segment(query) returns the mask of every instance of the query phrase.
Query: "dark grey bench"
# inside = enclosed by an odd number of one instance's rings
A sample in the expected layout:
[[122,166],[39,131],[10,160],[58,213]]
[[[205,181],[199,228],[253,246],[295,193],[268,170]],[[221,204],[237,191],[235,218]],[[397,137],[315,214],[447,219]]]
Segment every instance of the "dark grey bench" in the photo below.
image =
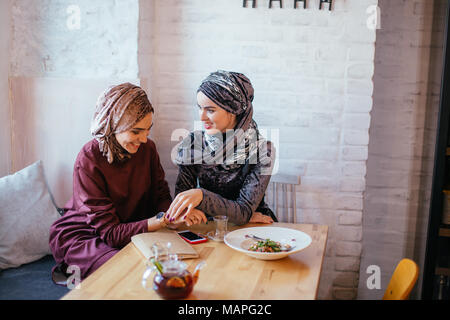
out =
[[17,268],[12,268],[0,271],[0,300],[56,300],[61,298],[70,290],[65,287],[54,284],[51,273],[52,268],[55,264],[55,261],[52,255],[47,255],[39,260],[21,266]]

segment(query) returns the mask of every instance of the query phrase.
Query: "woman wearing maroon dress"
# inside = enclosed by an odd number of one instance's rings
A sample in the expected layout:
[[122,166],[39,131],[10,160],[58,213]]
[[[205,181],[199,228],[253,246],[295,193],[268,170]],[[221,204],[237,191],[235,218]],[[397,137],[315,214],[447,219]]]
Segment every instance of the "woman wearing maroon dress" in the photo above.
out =
[[[165,214],[172,201],[170,193],[154,142],[146,138],[153,124],[152,120],[154,110],[144,91],[140,87],[127,83],[108,88],[99,98],[90,131],[95,138],[83,146],[75,161],[73,177],[73,195],[64,208],[65,214],[51,226],[49,244],[57,265],[52,269],[53,273],[60,272],[66,275],[67,267],[79,268],[81,280],[89,275],[130,242],[132,236],[139,233],[155,231],[168,224]],[[190,224],[204,221],[202,213],[198,213],[195,218],[188,218]]]

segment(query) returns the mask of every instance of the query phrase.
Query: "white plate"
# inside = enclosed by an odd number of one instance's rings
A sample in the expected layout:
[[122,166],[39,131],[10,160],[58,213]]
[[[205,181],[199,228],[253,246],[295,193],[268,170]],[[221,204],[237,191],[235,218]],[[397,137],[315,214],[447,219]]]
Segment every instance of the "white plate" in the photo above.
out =
[[[227,234],[224,239],[225,244],[233,249],[244,253],[255,258],[265,260],[275,260],[283,258],[289,255],[300,251],[308,247],[312,241],[311,237],[305,233],[294,229],[277,227],[253,227],[251,228],[238,229]],[[258,240],[246,238],[245,235],[254,235],[261,238],[274,240],[283,244],[285,243],[296,247],[291,250],[292,251],[271,253],[249,251],[248,248]]]

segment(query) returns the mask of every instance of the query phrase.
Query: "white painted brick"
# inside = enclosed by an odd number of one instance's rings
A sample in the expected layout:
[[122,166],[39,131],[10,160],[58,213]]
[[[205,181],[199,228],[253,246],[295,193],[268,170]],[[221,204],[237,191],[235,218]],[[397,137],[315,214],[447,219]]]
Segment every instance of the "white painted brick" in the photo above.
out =
[[[335,63],[321,62],[323,63],[317,63],[311,66],[313,67],[313,70],[312,70],[315,76],[319,76],[327,78],[338,79],[343,79],[345,76],[345,64]],[[311,65],[311,62],[309,62],[309,65]]]
[[328,129],[331,127],[336,127],[339,125],[341,115],[338,113],[313,112],[311,115],[311,127],[327,128],[326,130],[334,133],[339,134],[340,130],[336,130],[336,133],[334,128],[331,130]]
[[299,93],[300,94],[304,93],[313,94],[319,94],[324,92],[325,90],[325,82],[323,79],[319,79],[297,78],[295,82],[295,91]]
[[358,226],[362,224],[362,211],[339,211],[338,214],[338,224],[341,225],[349,225]]
[[336,196],[332,193],[320,193],[312,192],[314,193],[297,192],[297,204],[298,208],[307,209],[330,209],[334,208],[336,200]]
[[318,162],[312,161],[308,161],[306,165],[305,173],[303,174],[310,176],[324,176],[333,177],[339,174],[340,169],[338,163],[334,162],[322,161]]
[[318,21],[318,16],[313,14],[311,11],[304,11],[299,14],[292,15],[293,19],[292,20],[292,24],[295,26],[306,26],[310,25],[317,26],[323,26],[324,21]]
[[374,61],[375,53],[375,46],[372,44],[362,44],[352,43],[349,49],[349,53],[348,57],[349,61],[365,61],[372,62]]
[[294,143],[284,142],[280,140],[279,154],[281,158],[292,159],[298,159],[300,154],[303,160],[330,161],[336,161],[338,158],[339,148],[332,146],[303,145],[299,145],[298,143]]
[[65,12],[71,3],[64,1],[43,0],[38,2],[13,0],[12,5],[12,24],[11,71],[13,76],[102,78],[127,78],[134,79],[138,77],[138,30],[139,4],[138,0],[83,2],[79,4],[80,14],[80,29],[71,29],[66,25],[70,15]]
[[298,43],[287,45],[283,43],[279,44],[272,44],[268,49],[272,58],[284,58],[282,59],[292,58],[289,60],[295,62],[302,61],[309,61],[313,59],[314,45],[306,43]]
[[345,31],[345,27],[343,28],[329,27],[323,27],[317,30],[316,29],[315,37],[316,41],[320,42],[321,43],[326,43],[341,42],[345,40],[346,38]]
[[279,163],[280,168],[286,168],[286,174],[290,174],[300,176],[304,176],[306,170],[307,164],[308,163],[304,161],[299,159],[280,159],[280,165]]
[[368,129],[370,126],[370,122],[371,118],[369,114],[365,113],[366,114],[360,113],[345,113],[343,117],[343,127],[355,130],[362,129]]
[[255,42],[256,41],[275,43],[283,43],[283,38],[278,30],[274,30],[274,28],[266,27],[262,27],[256,29],[252,28],[244,29],[240,28],[238,32],[233,33],[234,40],[243,41]]
[[361,255],[362,249],[362,245],[360,242],[342,241],[337,241],[336,244],[336,256],[347,256],[360,257]]
[[351,146],[347,146],[349,147],[344,147],[342,150],[342,157],[344,160],[357,161],[362,161],[367,160],[368,154],[368,147],[360,146],[355,147]]
[[[293,113],[293,115],[290,119],[286,119],[286,118],[283,114],[279,113],[274,114],[272,110],[262,109],[257,111],[253,119],[258,123],[258,127],[261,128],[273,126],[274,123],[279,123],[280,126],[304,128],[310,127],[310,115],[306,114]],[[297,141],[296,137],[292,138],[287,137],[289,141]],[[285,109],[291,111],[287,108]],[[286,132],[282,134],[287,134]]]
[[280,141],[287,142],[287,143],[291,142],[308,143],[316,145],[333,145],[338,142],[339,134],[339,129],[329,129],[327,130],[320,127],[282,127],[286,125],[283,121],[282,123],[281,121],[279,129]]
[[344,134],[344,142],[346,145],[361,146],[367,146],[369,142],[369,134],[368,130],[345,130],[343,134]]
[[[336,272],[336,273],[335,277],[333,281],[333,285],[338,287],[345,288],[354,288],[358,286],[359,277],[357,272]],[[349,293],[345,293],[346,297],[346,299],[353,299],[355,298],[354,294],[354,290],[351,290],[352,294],[348,296]],[[344,293],[343,289],[340,289],[340,295],[338,294],[341,298],[343,297]]]
[[355,289],[345,288],[341,288],[337,287],[333,289],[333,299],[340,300],[351,300],[356,299],[357,294],[357,290]]
[[[302,222],[307,223],[327,225],[329,226],[335,224],[335,211],[327,208],[313,209],[303,209],[303,208],[299,210],[301,219]],[[327,246],[328,256],[334,256],[334,237],[331,231],[328,236]]]
[[347,67],[347,74],[348,78],[355,79],[371,79],[374,73],[374,65],[369,63],[366,63],[362,64],[353,64]]
[[374,31],[367,28],[367,27],[365,19],[364,22],[360,24],[354,23],[353,22],[353,21],[347,23],[345,27],[345,32],[342,36],[347,40],[345,41],[360,43],[364,43],[371,44],[375,42],[376,35]]
[[260,90],[259,92],[259,96],[254,98],[254,102],[255,114],[258,112],[259,108],[265,108],[264,111],[270,112],[272,115],[279,114],[285,118],[286,118],[284,112],[274,112],[273,107],[274,106],[281,108],[287,112],[292,111],[292,116],[296,118],[310,118],[309,114],[303,112],[301,113],[295,113],[294,111],[299,108],[297,101],[297,96],[292,94],[286,94],[276,93],[266,94]]
[[371,111],[372,109],[373,101],[371,96],[356,96],[348,95],[346,100],[346,104],[345,111],[347,112],[351,112],[355,113],[358,112],[367,113]]
[[335,45],[330,44],[326,45],[322,45],[317,47],[315,51],[315,60],[318,61],[332,61],[335,63],[338,61],[346,61],[347,57],[348,48],[344,45]]
[[367,170],[366,163],[362,161],[354,161],[350,162],[344,162],[343,166],[342,167],[342,174],[345,176],[354,176],[365,177],[366,175]]
[[310,26],[306,26],[301,28],[300,28],[295,31],[295,39],[294,37],[295,42],[299,44],[310,43],[314,43],[316,40],[316,33],[317,35],[320,31],[316,28]]
[[287,14],[281,10],[272,10],[270,17],[270,23],[275,26],[283,25],[286,26],[293,26],[291,25],[300,26],[305,26],[313,24],[314,19],[314,15],[307,11],[303,12],[299,12],[295,15]]
[[339,190],[343,192],[363,192],[365,189],[366,184],[365,183],[365,179],[363,178],[352,178],[348,177],[345,179],[341,180],[339,186]]
[[340,271],[352,271],[356,272],[359,271],[360,263],[360,258],[358,257],[336,257],[335,260],[335,270]]
[[335,192],[339,190],[338,180],[325,177],[316,177],[306,176],[302,178],[302,184],[298,187],[299,191],[304,192]]
[[345,103],[345,98],[340,95],[328,95],[328,96],[312,94],[304,93],[306,94],[298,94],[296,103],[298,107],[303,109],[320,110],[332,110],[338,112],[342,111],[344,107]]
[[265,46],[249,45],[244,45],[246,46],[242,46],[242,51],[241,53],[243,57],[258,58],[267,58],[268,56],[268,50]]
[[327,93],[331,95],[343,95],[345,94],[346,86],[344,81],[338,80],[328,79],[327,82]]
[[354,195],[350,194],[344,194],[346,193],[339,195],[338,200],[336,207],[336,209],[345,210],[362,210],[363,208],[363,203],[362,194],[358,194]]
[[347,93],[350,94],[357,95],[372,96],[373,92],[373,82],[370,80],[348,80],[347,86]]

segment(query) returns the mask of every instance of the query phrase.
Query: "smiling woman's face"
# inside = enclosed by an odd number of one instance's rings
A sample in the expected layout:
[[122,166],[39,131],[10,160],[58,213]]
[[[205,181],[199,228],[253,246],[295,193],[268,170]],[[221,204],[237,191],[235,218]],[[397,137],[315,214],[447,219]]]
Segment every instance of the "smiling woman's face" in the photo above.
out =
[[204,128],[207,134],[211,135],[216,134],[220,132],[225,133],[227,129],[233,129],[236,125],[236,115],[228,112],[223,109],[216,104],[203,93],[201,91],[197,93],[197,104],[198,104],[200,120],[202,121]]
[[147,137],[153,124],[152,119],[153,114],[149,113],[142,119],[138,122],[130,129],[126,131],[115,134],[116,139],[119,144],[127,151],[131,154],[133,154],[137,152],[139,148],[140,144],[147,142]]

